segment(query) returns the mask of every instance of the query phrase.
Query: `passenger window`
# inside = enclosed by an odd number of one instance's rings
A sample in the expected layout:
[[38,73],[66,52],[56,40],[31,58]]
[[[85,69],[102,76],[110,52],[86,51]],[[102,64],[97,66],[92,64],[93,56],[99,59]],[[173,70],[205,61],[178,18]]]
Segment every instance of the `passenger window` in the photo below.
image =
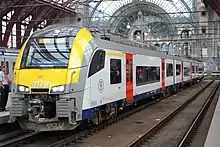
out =
[[190,68],[188,67],[184,67],[184,76],[190,76]]
[[12,73],[13,73],[15,66],[15,62],[13,62],[12,69]]
[[166,76],[168,77],[173,76],[173,64],[167,63],[166,66],[167,64],[166,69],[167,69],[166,72]]
[[121,60],[119,59],[110,59],[110,84],[114,84],[121,83]]
[[9,63],[10,62],[6,61],[6,66],[5,71],[6,69],[6,74],[9,74]]
[[147,84],[152,83],[159,82],[160,80],[160,67],[153,66],[149,67],[151,66],[137,66],[136,69],[136,85],[138,86]]
[[92,76],[93,75],[99,71],[104,68],[105,60],[105,51],[99,50],[97,51],[96,51],[94,55],[90,64],[89,74],[88,77]]
[[181,71],[181,65],[180,64],[176,64],[176,75],[180,75]]
[[133,81],[133,64],[131,59],[130,62],[130,81]]
[[192,66],[192,73],[195,73],[195,66]]

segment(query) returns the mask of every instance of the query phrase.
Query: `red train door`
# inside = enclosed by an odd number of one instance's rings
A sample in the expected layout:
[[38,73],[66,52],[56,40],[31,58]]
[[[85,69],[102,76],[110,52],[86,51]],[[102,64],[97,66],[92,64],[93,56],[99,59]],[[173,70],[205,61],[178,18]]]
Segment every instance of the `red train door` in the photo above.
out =
[[162,75],[162,84],[161,82],[162,86],[162,90],[165,90],[165,59],[163,58],[161,59],[161,63],[162,73],[161,71]]
[[131,54],[126,54],[126,101],[128,102],[133,101],[133,55]]

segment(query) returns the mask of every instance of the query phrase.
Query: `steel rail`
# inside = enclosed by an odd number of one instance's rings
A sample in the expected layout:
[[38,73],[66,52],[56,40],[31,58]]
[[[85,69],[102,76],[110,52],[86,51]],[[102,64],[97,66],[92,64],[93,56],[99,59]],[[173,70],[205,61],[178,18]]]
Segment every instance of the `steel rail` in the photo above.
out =
[[148,130],[141,135],[136,139],[126,146],[129,147],[137,147],[141,146],[142,143],[146,142],[146,140],[147,140],[154,136],[158,131],[159,130],[164,126],[182,110],[189,104],[194,100],[206,89],[215,81],[213,80],[203,88],[197,92],[197,93],[192,96],[192,98],[191,98],[178,107],[173,111],[167,115],[160,121]]
[[[61,140],[50,145],[49,147],[62,147],[70,144],[77,141],[78,140],[83,140],[81,139],[86,138],[91,135],[95,133],[100,130],[101,130],[109,125],[113,124],[117,122],[134,114],[143,110],[147,107],[153,104],[158,102],[159,100],[157,99],[153,100],[153,101],[139,107],[135,108],[130,111],[123,113],[120,115],[112,119],[108,120],[104,122],[99,125],[95,126],[91,126],[93,127],[87,129],[68,137]],[[164,97],[160,99],[160,100],[165,98]]]
[[0,147],[11,146],[20,146],[21,144],[25,144],[25,143],[30,141],[27,141],[31,139],[30,138],[34,137],[39,134],[41,133],[38,132],[31,132],[18,136],[8,139],[5,140],[0,142]]
[[183,147],[188,146],[191,142],[193,136],[194,138],[195,132],[198,128],[201,123],[201,121],[204,117],[209,108],[210,105],[212,101],[216,95],[217,89],[218,91],[219,85],[220,83],[219,83],[212,92],[209,96],[202,108],[200,110],[198,114],[190,126],[188,130],[184,136],[183,137],[178,146],[179,147]]
[[[166,96],[154,100],[149,103],[142,105],[127,112],[125,112],[116,117],[101,124],[97,126],[92,127],[86,130],[84,130],[80,132],[68,137],[58,141],[50,145],[49,147],[62,147],[67,146],[74,142],[77,142],[77,140],[81,140],[90,136],[96,132],[100,130],[101,130],[109,125],[110,125],[117,122],[134,114],[143,110],[147,107],[158,102],[159,101],[165,99],[170,96]],[[197,95],[202,92],[205,88],[203,88],[197,92]],[[213,80],[208,84],[204,87],[208,87],[212,83],[215,81]]]

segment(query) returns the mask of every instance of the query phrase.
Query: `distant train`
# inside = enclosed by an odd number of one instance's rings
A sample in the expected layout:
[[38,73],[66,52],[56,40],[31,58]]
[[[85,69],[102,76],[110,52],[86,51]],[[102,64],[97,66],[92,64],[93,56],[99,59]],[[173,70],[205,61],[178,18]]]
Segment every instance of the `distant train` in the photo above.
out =
[[190,60],[180,57],[166,55],[147,49],[134,47],[100,39],[95,37],[87,29],[70,25],[52,25],[41,30],[34,32],[24,44],[20,51],[15,65],[12,95],[12,105],[10,113],[11,118],[16,118],[22,127],[26,129],[38,131],[67,130],[71,130],[75,128],[83,121],[87,121],[91,123],[96,124],[117,115],[118,111],[129,105],[132,105],[143,99],[149,99],[162,93],[170,93],[174,91],[178,91],[184,84],[196,82],[201,79],[203,75],[198,72],[203,69],[203,65],[197,61]]
[[18,49],[13,49],[3,48],[4,47],[0,48],[1,53],[0,58],[0,66],[3,65],[5,65],[6,73],[7,74],[8,74],[11,80],[13,77],[13,72],[16,61],[19,51]]

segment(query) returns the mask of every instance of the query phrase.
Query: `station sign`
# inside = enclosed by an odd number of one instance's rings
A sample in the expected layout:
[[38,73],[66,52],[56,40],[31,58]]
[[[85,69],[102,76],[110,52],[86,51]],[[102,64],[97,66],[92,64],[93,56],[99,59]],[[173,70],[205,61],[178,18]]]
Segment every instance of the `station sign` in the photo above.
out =
[[0,50],[0,56],[3,56],[5,53],[5,51],[1,49]]

